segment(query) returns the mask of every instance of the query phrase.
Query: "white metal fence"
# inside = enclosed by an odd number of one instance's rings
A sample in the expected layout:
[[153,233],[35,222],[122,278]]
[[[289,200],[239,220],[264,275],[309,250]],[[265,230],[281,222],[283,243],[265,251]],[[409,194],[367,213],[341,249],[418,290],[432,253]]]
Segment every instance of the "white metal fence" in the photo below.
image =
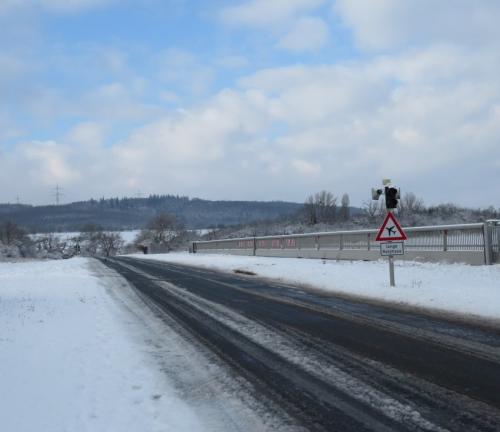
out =
[[[252,237],[193,242],[192,251],[199,253],[224,253],[245,255],[358,260],[375,260],[380,258],[379,245],[375,240],[377,230],[357,230],[288,235]],[[409,238],[405,243],[405,255],[398,258],[425,261],[465,262],[474,265],[500,263],[500,221],[487,221],[482,223],[403,228]]]

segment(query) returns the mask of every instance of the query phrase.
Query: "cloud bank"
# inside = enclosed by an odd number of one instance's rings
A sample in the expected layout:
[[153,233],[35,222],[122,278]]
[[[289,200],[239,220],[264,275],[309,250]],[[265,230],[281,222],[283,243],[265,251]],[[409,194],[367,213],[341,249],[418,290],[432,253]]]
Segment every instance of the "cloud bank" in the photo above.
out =
[[[500,180],[500,47],[495,22],[500,7],[489,1],[449,3],[419,2],[337,0],[328,15],[316,16],[327,2],[298,0],[275,3],[255,0],[221,10],[215,20],[225,22],[225,32],[239,32],[233,25],[262,28],[276,22],[281,27],[269,52],[320,53],[329,39],[335,18],[350,30],[354,47],[349,59],[313,62],[288,60],[268,67],[254,67],[251,60],[237,51],[216,56],[208,63],[202,55],[179,48],[162,49],[155,54],[150,71],[136,69],[127,60],[131,56],[113,51],[115,79],[89,88],[68,100],[61,89],[42,92],[36,111],[56,120],[68,112],[79,118],[56,137],[39,138],[34,130],[21,139],[11,140],[18,130],[0,109],[0,123],[12,132],[0,147],[0,181],[7,185],[22,174],[14,192],[32,201],[48,195],[48,189],[58,182],[77,199],[102,196],[133,195],[139,190],[148,193],[176,193],[210,198],[239,199],[281,199],[301,201],[310,193],[325,188],[339,195],[348,191],[355,206],[369,199],[369,190],[384,178],[393,178],[405,191],[411,190],[430,203],[448,201],[477,206],[500,205],[496,186]],[[20,63],[0,59],[10,65],[0,82],[11,82]],[[232,72],[235,80],[217,84],[220,74]],[[7,201],[15,193],[4,191],[1,198]]]

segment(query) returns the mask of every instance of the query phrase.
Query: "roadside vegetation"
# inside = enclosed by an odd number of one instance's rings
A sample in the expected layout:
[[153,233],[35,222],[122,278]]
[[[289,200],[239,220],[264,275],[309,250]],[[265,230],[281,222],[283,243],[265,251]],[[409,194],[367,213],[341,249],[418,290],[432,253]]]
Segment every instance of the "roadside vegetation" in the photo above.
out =
[[11,221],[0,223],[0,260],[15,260],[28,258],[35,259],[63,259],[75,256],[100,257],[109,257],[121,253],[134,253],[140,251],[151,253],[167,252],[172,250],[187,249],[190,241],[197,237],[195,233],[187,231],[182,223],[177,220],[174,216],[166,213],[161,213],[150,220],[146,228],[142,229],[136,237],[133,242],[126,244],[119,232],[108,231],[98,224],[89,223],[80,228],[80,232],[70,233],[47,233],[30,235],[16,223]]
[[[377,228],[382,222],[386,214],[385,203],[383,197],[376,201],[368,200],[360,207],[351,207],[349,195],[345,193],[337,195],[329,191],[320,191],[307,197],[302,208],[294,215],[250,224],[214,229],[205,235],[204,239],[230,238],[315,232]],[[427,207],[422,199],[410,191],[401,196],[396,213],[399,220],[404,227],[483,222],[489,219],[500,219],[500,210],[492,207],[481,209],[474,209],[461,207],[452,203],[445,203]]]
[[190,236],[183,223],[178,220],[175,216],[167,213],[162,213],[151,219],[146,228],[141,231],[134,241],[134,247],[139,250],[145,253],[155,253],[168,252],[172,250],[177,250],[183,247],[187,248],[190,238]]
[[[307,197],[303,205],[295,213],[280,217],[247,224],[227,226],[213,225],[202,234],[195,231],[188,230],[182,220],[173,214],[166,212],[159,212],[147,221],[134,240],[126,244],[119,232],[106,230],[99,224],[91,222],[84,225],[77,232],[70,234],[54,233],[30,234],[21,226],[13,221],[0,222],[0,260],[11,260],[28,258],[41,259],[61,259],[76,256],[107,257],[122,253],[161,253],[177,250],[188,250],[191,241],[196,240],[304,233],[340,230],[349,230],[378,227],[384,218],[386,210],[383,197],[378,201],[366,201],[361,208],[350,206],[350,196],[346,193],[337,195],[330,191],[320,191]],[[421,226],[480,222],[490,219],[500,219],[500,210],[492,207],[484,209],[470,209],[448,203],[431,206],[426,206],[421,198],[410,191],[402,195],[396,214],[403,226]]]

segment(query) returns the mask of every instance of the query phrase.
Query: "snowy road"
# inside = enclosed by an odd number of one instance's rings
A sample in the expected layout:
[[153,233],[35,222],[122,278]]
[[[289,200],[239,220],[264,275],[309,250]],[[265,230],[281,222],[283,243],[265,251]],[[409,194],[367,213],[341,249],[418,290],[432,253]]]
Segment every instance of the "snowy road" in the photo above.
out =
[[[496,431],[500,420],[500,332],[496,329],[473,326],[338,298],[330,295],[307,292],[288,286],[252,278],[171,264],[123,258],[108,260],[107,265],[131,282],[146,304],[167,321],[174,324],[193,346],[220,361],[249,392],[268,409],[269,418],[280,418],[272,426],[286,425],[285,430],[363,431],[411,430]],[[274,428],[264,422],[247,430],[264,430]]]

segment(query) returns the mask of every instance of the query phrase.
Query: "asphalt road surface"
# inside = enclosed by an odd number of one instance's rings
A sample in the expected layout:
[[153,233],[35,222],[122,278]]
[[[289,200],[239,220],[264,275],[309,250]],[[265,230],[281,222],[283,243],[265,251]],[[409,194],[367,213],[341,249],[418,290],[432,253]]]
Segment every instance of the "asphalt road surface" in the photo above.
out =
[[199,343],[214,353],[239,376],[249,381],[261,397],[278,405],[306,431],[500,431],[500,330],[481,326],[356,301],[264,280],[251,276],[224,273],[172,264],[126,258],[114,258],[103,262],[127,279],[142,297],[178,323]]

